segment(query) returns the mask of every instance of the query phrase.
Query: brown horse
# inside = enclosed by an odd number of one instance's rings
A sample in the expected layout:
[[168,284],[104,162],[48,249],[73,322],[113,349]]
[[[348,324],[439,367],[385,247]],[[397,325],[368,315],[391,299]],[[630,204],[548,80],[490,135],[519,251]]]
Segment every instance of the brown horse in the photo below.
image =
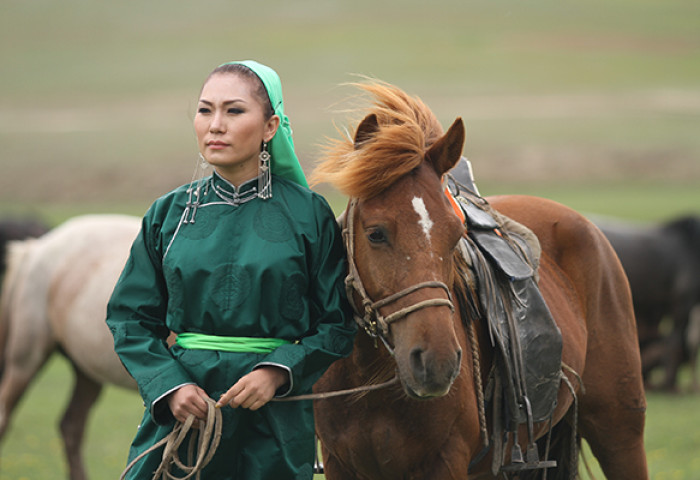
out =
[[[395,370],[401,385],[353,397],[316,400],[315,405],[317,432],[321,441],[327,479],[437,479],[496,478],[491,471],[492,450],[481,460],[476,456],[485,451],[480,426],[490,425],[492,414],[480,415],[480,379],[486,378],[495,355],[486,327],[479,318],[463,318],[466,308],[451,297],[476,301],[464,288],[464,273],[456,247],[465,230],[443,192],[443,177],[459,160],[465,136],[462,120],[458,118],[445,134],[429,109],[419,100],[387,84],[371,83],[361,86],[375,98],[374,106],[357,128],[353,139],[335,141],[314,174],[314,181],[328,181],[351,198],[347,217],[353,301],[360,314],[373,309],[383,323],[366,327],[383,335],[393,355],[368,335],[358,334],[352,356],[334,363],[314,388],[321,392],[376,383],[390,379]],[[581,215],[555,202],[527,196],[502,196],[488,199],[493,208],[534,230],[542,246],[539,287],[563,335],[563,374],[553,418],[550,458],[557,459],[558,467],[549,470],[549,478],[569,478],[575,474],[578,462],[565,440],[585,438],[608,479],[648,479],[643,441],[645,401],[629,284],[613,249],[598,229]],[[535,424],[535,435],[546,441],[549,421]],[[579,402],[575,411],[573,390]]]
[[107,302],[126,261],[130,247],[140,228],[140,218],[117,215],[86,215],[69,220],[40,238],[10,244],[7,273],[4,280],[0,313],[0,440],[4,436],[17,402],[50,356],[59,349],[70,362],[75,373],[75,382],[70,400],[59,425],[72,480],[85,480],[87,476],[81,454],[83,435],[89,412],[99,395],[103,384],[112,384],[136,390],[136,383],[128,374],[114,352],[112,336],[104,320]]

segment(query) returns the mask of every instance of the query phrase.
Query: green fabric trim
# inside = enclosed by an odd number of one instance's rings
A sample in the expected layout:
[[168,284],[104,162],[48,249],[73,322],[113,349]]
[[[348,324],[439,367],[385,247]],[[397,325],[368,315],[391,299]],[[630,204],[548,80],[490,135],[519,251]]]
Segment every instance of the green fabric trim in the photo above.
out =
[[221,65],[240,64],[250,68],[262,81],[266,89],[274,111],[280,118],[280,124],[276,133],[269,144],[269,150],[271,157],[271,169],[272,173],[286,178],[308,188],[308,184],[295,152],[290,122],[284,111],[281,80],[276,72],[271,68],[252,60],[228,62]]
[[218,336],[187,332],[177,334],[176,343],[181,347],[187,349],[194,349],[213,350],[240,353],[260,353],[264,354],[273,352],[277,348],[282,345],[292,343],[286,340],[273,338],[233,337]]

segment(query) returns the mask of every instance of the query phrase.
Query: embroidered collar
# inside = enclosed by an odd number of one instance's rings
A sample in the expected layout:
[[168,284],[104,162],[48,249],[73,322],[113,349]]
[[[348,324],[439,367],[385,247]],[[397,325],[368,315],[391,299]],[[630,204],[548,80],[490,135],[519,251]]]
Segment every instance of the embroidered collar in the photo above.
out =
[[215,171],[211,178],[210,184],[212,189],[218,197],[227,203],[236,206],[254,199],[258,197],[258,177],[249,180],[237,187],[222,177]]

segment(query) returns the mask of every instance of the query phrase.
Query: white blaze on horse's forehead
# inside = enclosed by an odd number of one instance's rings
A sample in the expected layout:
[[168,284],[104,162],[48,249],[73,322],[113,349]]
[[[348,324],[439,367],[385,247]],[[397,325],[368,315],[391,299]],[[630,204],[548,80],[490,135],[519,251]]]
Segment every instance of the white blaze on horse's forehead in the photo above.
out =
[[419,217],[419,224],[422,228],[425,235],[429,243],[431,239],[431,230],[434,224],[430,217],[424,202],[422,198],[418,197],[414,197],[412,200],[412,204],[415,210]]

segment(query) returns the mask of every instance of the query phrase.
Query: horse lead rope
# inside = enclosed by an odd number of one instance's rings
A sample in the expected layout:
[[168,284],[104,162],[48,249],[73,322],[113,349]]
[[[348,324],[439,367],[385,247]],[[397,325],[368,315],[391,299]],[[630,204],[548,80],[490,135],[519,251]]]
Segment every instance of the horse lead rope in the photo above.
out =
[[305,394],[287,397],[277,397],[272,399],[273,402],[283,402],[307,400],[318,400],[364,392],[373,391],[391,386],[399,382],[399,378],[396,375],[389,380],[380,384],[366,385],[349,389],[335,391],[314,393],[312,394]]

